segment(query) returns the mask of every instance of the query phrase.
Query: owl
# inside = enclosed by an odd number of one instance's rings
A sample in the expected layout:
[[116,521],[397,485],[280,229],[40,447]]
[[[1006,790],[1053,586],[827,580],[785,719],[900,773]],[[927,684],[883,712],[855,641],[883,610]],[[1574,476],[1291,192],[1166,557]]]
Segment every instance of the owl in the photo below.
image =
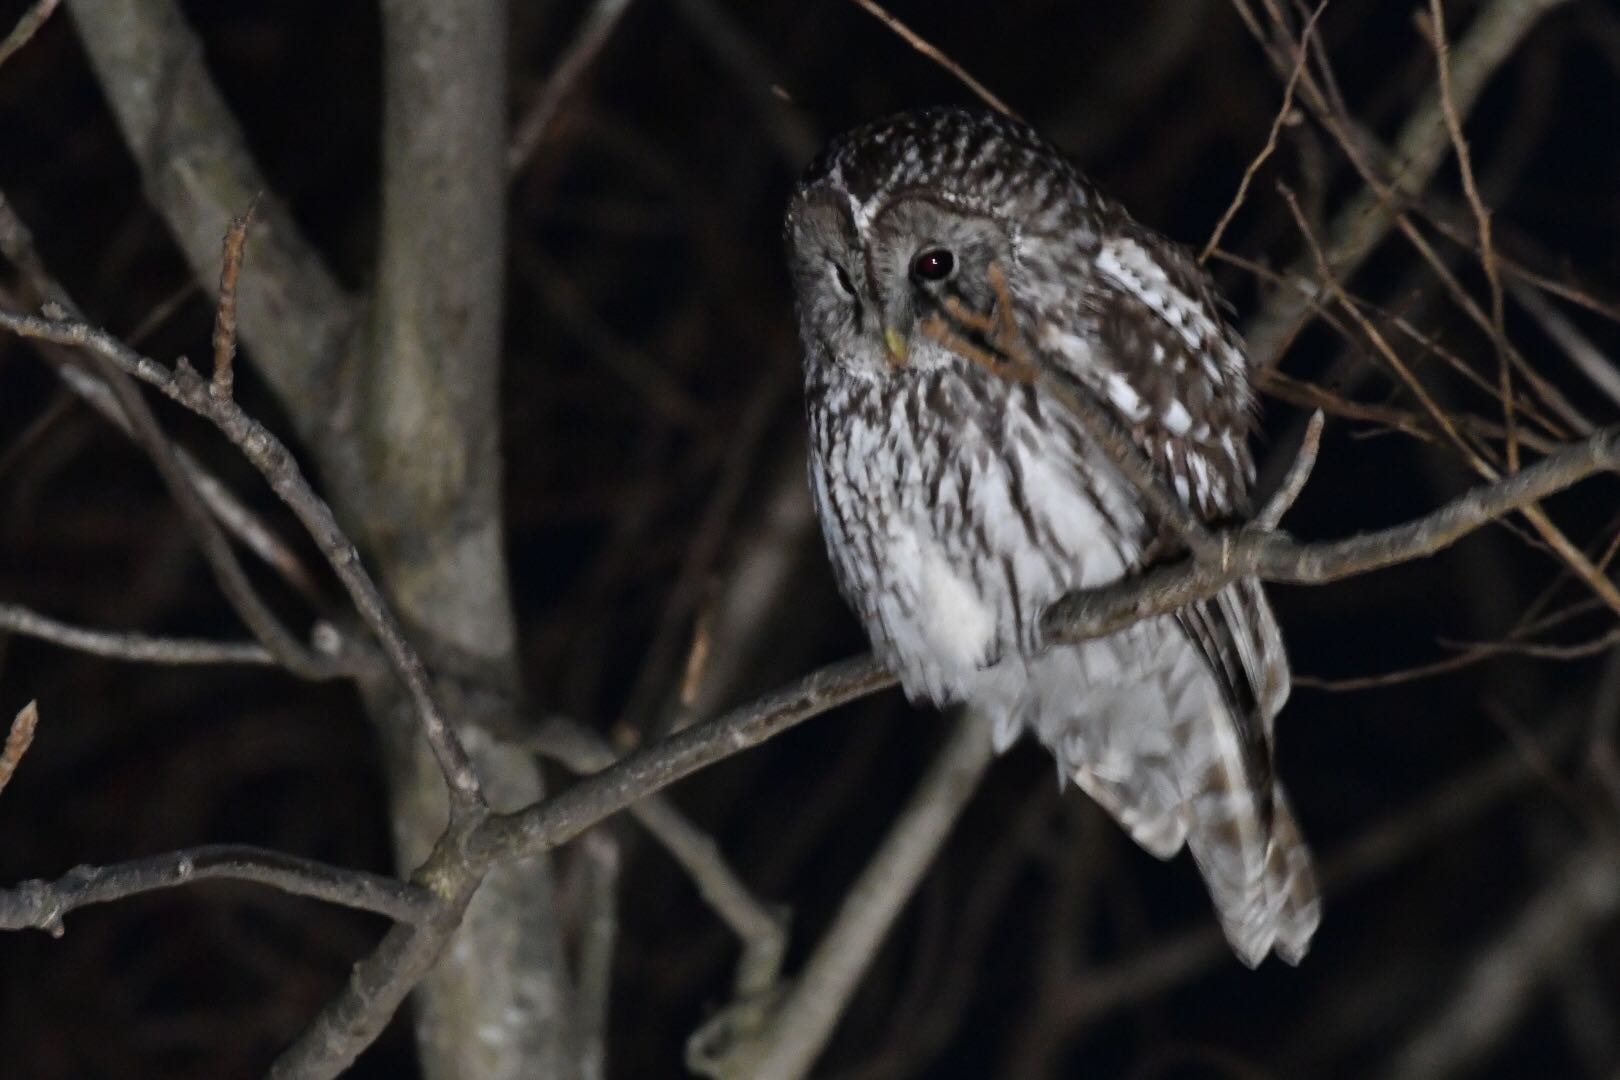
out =
[[1044,645],[1041,612],[1068,591],[1110,584],[1176,552],[1175,535],[1089,434],[1087,426],[1046,387],[1058,381],[1118,421],[1179,501],[1211,525],[1244,520],[1255,471],[1246,445],[1255,413],[1247,358],[1205,273],[1183,250],[1135,221],[1030,127],[995,113],[936,107],[899,114],[843,134],[808,167],[786,211],[785,236],[804,355],[812,495],[839,587],[910,699],[940,706],[964,702],[991,716],[998,751],[1028,731],[1053,754],[1063,781],[1073,780],[1148,851],[1165,860],[1189,847],[1235,954],[1252,967],[1272,951],[1291,964],[1302,959],[1321,914],[1310,858],[1272,768],[1273,720],[1288,696],[1291,678],[1277,625],[1257,580],[1238,581],[1211,599],[1078,645]]

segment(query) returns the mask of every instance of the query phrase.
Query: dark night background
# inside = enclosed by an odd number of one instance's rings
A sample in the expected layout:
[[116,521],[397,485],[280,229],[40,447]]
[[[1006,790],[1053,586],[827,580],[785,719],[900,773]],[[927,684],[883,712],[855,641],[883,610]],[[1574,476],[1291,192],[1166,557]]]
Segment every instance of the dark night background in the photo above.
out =
[[[740,632],[722,633],[700,699],[706,715],[865,646],[834,590],[802,490],[802,416],[779,216],[797,168],[826,136],[897,107],[970,98],[961,85],[851,3],[639,0],[564,106],[557,128],[512,184],[503,421],[510,545],[533,714],[561,713],[620,736],[667,720],[694,623],[746,575],[755,610]],[[1303,967],[1246,970],[1223,949],[1191,861],[1161,864],[1137,850],[1026,742],[997,764],[868,975],[815,1075],[833,1077],[1381,1076],[1445,1012],[1488,956],[1594,852],[1615,854],[1614,728],[1620,704],[1620,651],[1569,657],[1498,655],[1431,677],[1360,691],[1300,684],[1280,720],[1279,768],[1326,877],[1325,922]],[[209,841],[249,841],[366,869],[390,869],[385,797],[373,734],[353,693],[254,669],[167,669],[101,661],[27,639],[0,637],[0,718],[38,698],[41,733],[0,804],[0,884]],[[383,929],[382,921],[244,885],[206,884],[76,912],[60,941],[33,931],[0,937],[0,1074],[21,1078],[254,1076],[335,990]],[[1143,221],[1196,248],[1207,238],[1276,115],[1283,83],[1228,4],[1212,0],[1022,0],[977,4],[898,0],[890,7],[1061,145]],[[152,469],[128,441],[65,393],[26,343],[0,337],[0,597],[83,625],[229,637],[241,634]],[[0,70],[0,186],[89,316],[162,360],[207,355],[212,310],[144,195],[65,15]],[[1466,128],[1503,251],[1598,298],[1620,296],[1620,6],[1576,0],[1545,16],[1492,81]],[[671,789],[761,896],[792,907],[796,966],[941,743],[944,725],[889,693],[818,719]],[[367,3],[185,3],[265,174],[346,283],[364,284],[374,239],[379,107],[377,12]],[[1615,625],[1520,523],[1484,530],[1439,558],[1328,587],[1271,589],[1298,673],[1328,681],[1410,668],[1510,634],[1525,610],[1576,612],[1534,640],[1579,645]],[[727,998],[737,949],[683,875],[627,820],[608,1066],[613,1077],[679,1076],[682,1040]],[[1461,1075],[1614,1077],[1620,1065],[1620,906],[1610,894],[1539,944],[1530,996]],[[1317,539],[1393,523],[1445,501],[1475,479],[1454,451],[1372,421],[1330,416],[1320,466],[1286,525]],[[1385,141],[1435,75],[1409,0],[1333,0],[1319,28],[1347,104]],[[1309,121],[1289,126],[1222,247],[1279,270],[1303,250],[1276,181],[1337,206],[1360,185],[1338,147]],[[1494,381],[1494,354],[1399,236],[1349,282],[1357,294],[1421,327]],[[1417,414],[1414,403],[1362,344],[1317,323],[1291,346],[1279,369],[1360,403]],[[512,115],[521,115],[577,28],[583,3],[514,3],[510,44]],[[1620,418],[1521,306],[1509,302],[1507,329],[1540,372],[1598,425]],[[1545,505],[1569,536],[1598,558],[1616,533],[1616,484],[1600,477]],[[297,528],[216,437],[166,411],[171,427],[284,530]],[[1402,351],[1446,409],[1500,421],[1500,407],[1403,337]],[[352,1075],[414,1076],[409,1025],[397,1021]],[[1305,413],[1267,396],[1259,457],[1292,452]],[[1269,295],[1250,273],[1212,264],[1241,321]],[[1620,330],[1601,315],[1560,301],[1560,310],[1612,356]],[[288,432],[248,359],[239,396],[250,411]],[[1464,207],[1449,157],[1421,209]],[[1478,261],[1442,237],[1434,241],[1482,304]],[[308,623],[319,607],[265,578],[287,618]],[[1454,43],[1479,5],[1447,5]],[[0,0],[7,29],[27,4]]]

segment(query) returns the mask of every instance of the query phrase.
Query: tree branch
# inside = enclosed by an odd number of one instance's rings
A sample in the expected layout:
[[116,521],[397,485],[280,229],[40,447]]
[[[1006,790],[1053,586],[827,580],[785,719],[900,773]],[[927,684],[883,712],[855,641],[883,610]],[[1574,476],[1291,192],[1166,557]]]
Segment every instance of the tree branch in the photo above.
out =
[[29,701],[16,715],[9,726],[6,738],[0,746],[0,793],[9,784],[23,758],[32,744],[38,721],[37,701]]
[[[651,795],[630,805],[629,810],[690,876],[703,899],[739,938],[744,946],[736,981],[738,996],[761,992],[775,983],[787,946],[785,920],[756,898],[724,858],[714,841],[661,795]],[[592,774],[612,766],[619,759],[609,744],[591,731],[562,717],[549,717],[527,743],[537,752],[556,759],[578,774]]]
[[363,619],[377,637],[396,675],[411,697],[419,720],[452,792],[452,802],[469,814],[482,805],[479,782],[463,747],[431,692],[423,664],[361,562],[358,551],[339,527],[329,507],[309,485],[288,448],[231,400],[217,398],[210,392],[208,383],[182,360],[175,373],[131,349],[110,334],[81,321],[16,315],[0,310],[0,326],[24,337],[84,348],[152,386],[209,421],[248,459],[305,527],[345,587]]
[[769,1007],[762,1032],[740,1032],[742,1044],[722,1048],[717,1056],[711,1043],[716,1032],[739,1020],[735,1013],[726,1013],[700,1031],[688,1045],[688,1065],[711,1076],[753,1080],[797,1080],[806,1074],[821,1051],[904,904],[909,900],[994,758],[987,717],[970,710],[957,719],[953,733],[879,848],[844,898],[835,919],[779,1003],[737,1002],[738,1011]]
[[[1541,16],[1567,0],[1490,0],[1451,51],[1451,97],[1458,116],[1469,114],[1492,75],[1514,51]],[[1398,172],[1391,185],[1399,193],[1416,194],[1429,184],[1450,146],[1438,85],[1428,90],[1412,109],[1385,158]],[[1375,190],[1365,186],[1346,202],[1329,226],[1325,247],[1329,264],[1336,275],[1347,279],[1368,257],[1394,224],[1394,211]],[[1273,367],[1289,341],[1312,312],[1315,293],[1279,289],[1243,329],[1257,367]],[[1346,126],[1354,121],[1333,115],[1324,96],[1308,74],[1304,81],[1305,99],[1353,157],[1374,143],[1364,132]],[[1290,279],[1311,279],[1316,271],[1314,261],[1308,252],[1284,273]],[[1278,56],[1280,76],[1291,76],[1292,58]],[[1246,11],[1246,0],[1234,0]]]
[[12,29],[0,43],[0,66],[28,43],[59,5],[60,0],[35,0],[34,4],[24,12]]
[[279,662],[265,647],[255,642],[221,642],[198,639],[155,637],[133,632],[101,631],[73,626],[37,613],[21,605],[0,603],[0,630],[46,641],[71,649],[104,658],[169,665],[219,664],[275,665]]
[[[203,49],[174,0],[69,0],[68,9],[143,179],[145,191],[170,228],[199,281],[211,288],[217,281],[220,244],[230,220],[267,188],[237,123],[206,70]],[[240,331],[256,364],[284,403],[300,437],[319,445],[322,425],[328,422],[333,376],[357,319],[357,309],[301,234],[288,211],[272,193],[264,195],[251,228],[252,260],[239,294]]]
[[392,878],[334,866],[272,850],[245,845],[207,845],[100,867],[78,866],[54,881],[30,880],[0,891],[0,930],[36,928],[60,938],[64,931],[62,917],[80,908],[202,881],[235,880],[271,886],[283,892],[386,916],[401,923],[414,924],[425,920],[436,907],[436,899],[427,889]]

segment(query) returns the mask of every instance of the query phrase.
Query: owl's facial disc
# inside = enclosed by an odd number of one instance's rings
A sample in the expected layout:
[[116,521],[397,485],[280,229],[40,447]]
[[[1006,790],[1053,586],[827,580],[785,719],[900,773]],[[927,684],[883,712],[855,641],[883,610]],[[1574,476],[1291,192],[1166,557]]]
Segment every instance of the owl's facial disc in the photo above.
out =
[[883,348],[897,366],[923,354],[944,360],[929,333],[930,321],[946,313],[948,301],[953,300],[973,312],[987,315],[995,299],[989,285],[989,266],[995,261],[1006,267],[1011,254],[1009,238],[998,220],[917,194],[894,199],[871,218],[868,254],[880,317]]

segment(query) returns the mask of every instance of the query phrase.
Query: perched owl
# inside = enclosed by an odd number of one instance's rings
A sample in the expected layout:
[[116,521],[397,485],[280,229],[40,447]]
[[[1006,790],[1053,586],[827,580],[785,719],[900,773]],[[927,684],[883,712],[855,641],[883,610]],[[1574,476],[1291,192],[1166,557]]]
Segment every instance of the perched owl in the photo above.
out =
[[1212,599],[1092,642],[1043,649],[1040,614],[1068,590],[1106,585],[1175,550],[1174,537],[1072,413],[1040,386],[1046,375],[1083,394],[1127,429],[1171,491],[1206,522],[1241,521],[1249,511],[1253,401],[1246,356],[1206,276],[1188,255],[1099,194],[1058,151],[1024,124],[987,112],[938,107],[896,115],[842,135],[809,167],[788,208],[785,230],[805,359],[812,492],[839,586],[909,697],[939,705],[968,702],[993,716],[998,750],[1028,729],[1053,753],[1059,767],[1153,854],[1167,859],[1187,844],[1201,871],[1232,949],[1252,967],[1271,950],[1292,964],[1304,955],[1321,913],[1309,856],[1271,769],[1272,721],[1289,694],[1290,677],[1278,629],[1258,581],[1240,581]]

